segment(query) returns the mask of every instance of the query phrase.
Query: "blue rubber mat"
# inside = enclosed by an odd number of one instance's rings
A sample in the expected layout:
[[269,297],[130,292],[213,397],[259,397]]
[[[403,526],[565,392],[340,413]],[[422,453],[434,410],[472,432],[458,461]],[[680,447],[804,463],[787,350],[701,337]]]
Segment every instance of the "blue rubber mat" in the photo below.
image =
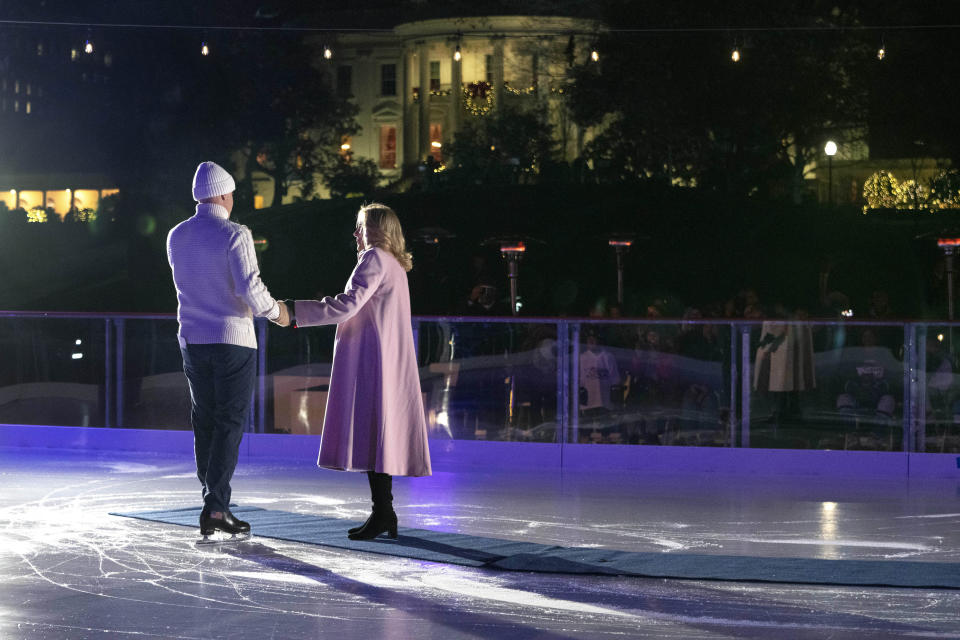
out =
[[[518,571],[710,580],[778,582],[789,583],[960,589],[960,564],[906,561],[840,560],[617,551],[597,548],[565,547],[400,527],[398,540],[382,538],[370,541],[352,541],[347,538],[345,530],[360,523],[325,517],[252,507],[236,507],[231,512],[250,523],[254,536],[459,565]],[[198,528],[199,508],[118,513],[113,515]]]

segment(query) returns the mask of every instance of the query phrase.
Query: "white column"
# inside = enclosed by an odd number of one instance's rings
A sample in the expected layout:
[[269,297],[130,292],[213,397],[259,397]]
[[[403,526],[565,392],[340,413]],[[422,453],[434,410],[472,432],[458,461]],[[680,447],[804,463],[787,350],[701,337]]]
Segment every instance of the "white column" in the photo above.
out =
[[[463,102],[462,79],[462,61],[463,51],[462,44],[458,41],[454,41],[449,52],[452,67],[451,72],[451,98],[449,102],[450,107],[449,120],[449,131],[444,133],[447,140],[452,141],[456,132],[459,128],[462,116]],[[454,60],[454,54],[458,45],[461,45],[461,61]]]
[[415,53],[411,47],[405,47],[402,52],[399,63],[401,76],[398,80],[402,95],[401,99],[402,111],[401,115],[402,121],[399,133],[400,138],[397,142],[400,155],[400,166],[403,170],[408,166],[417,164],[417,157],[416,142],[418,138],[418,119],[414,113],[416,106],[413,102],[414,75],[411,71]]
[[430,86],[429,63],[429,48],[425,42],[419,42],[418,46],[419,66],[419,93],[420,97],[419,114],[419,142],[417,152],[417,161],[423,161],[430,150]]
[[492,39],[493,47],[493,84],[494,110],[500,111],[503,102],[504,92],[504,40],[503,36],[497,36]]

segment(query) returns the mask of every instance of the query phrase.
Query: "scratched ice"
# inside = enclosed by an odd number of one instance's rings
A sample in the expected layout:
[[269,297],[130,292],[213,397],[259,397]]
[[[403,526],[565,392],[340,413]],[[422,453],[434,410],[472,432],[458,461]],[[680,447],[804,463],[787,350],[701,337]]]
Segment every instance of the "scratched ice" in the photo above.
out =
[[[814,586],[496,572],[258,538],[232,546],[196,548],[197,530],[109,516],[108,511],[196,506],[199,494],[189,459],[142,455],[2,450],[0,460],[0,639],[98,638],[432,638],[864,638],[885,637],[960,638],[960,591]],[[960,562],[960,492],[956,481],[901,482],[719,477],[655,477],[616,475],[598,470],[585,475],[440,471],[433,479],[397,479],[395,491],[401,524],[545,543],[673,553],[702,553]],[[364,476],[321,471],[309,465],[243,462],[234,481],[234,499],[241,504],[352,519],[364,517],[370,505]]]

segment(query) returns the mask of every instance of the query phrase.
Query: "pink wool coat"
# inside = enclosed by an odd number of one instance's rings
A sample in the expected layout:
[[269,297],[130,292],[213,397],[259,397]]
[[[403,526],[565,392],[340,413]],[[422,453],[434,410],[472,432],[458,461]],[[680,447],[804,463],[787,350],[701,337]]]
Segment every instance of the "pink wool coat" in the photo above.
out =
[[394,255],[378,248],[362,251],[343,293],[320,300],[296,300],[295,307],[297,327],[337,324],[332,367],[318,462],[318,466],[340,470],[370,470],[400,476],[431,476],[431,469],[426,426],[413,338],[407,274]]

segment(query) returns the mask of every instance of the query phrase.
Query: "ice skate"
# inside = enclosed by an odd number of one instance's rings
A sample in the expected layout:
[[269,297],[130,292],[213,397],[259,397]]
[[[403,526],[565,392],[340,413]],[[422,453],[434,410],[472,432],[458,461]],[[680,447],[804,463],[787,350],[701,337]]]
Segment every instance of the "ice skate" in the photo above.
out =
[[239,542],[250,539],[250,524],[237,518],[228,510],[213,512],[205,507],[200,515],[200,527],[202,538],[196,544],[214,544],[228,542]]
[[228,533],[218,530],[208,533],[201,532],[202,538],[196,541],[196,546],[211,546],[225,544],[230,544],[248,541],[252,538],[250,532],[233,534]]

